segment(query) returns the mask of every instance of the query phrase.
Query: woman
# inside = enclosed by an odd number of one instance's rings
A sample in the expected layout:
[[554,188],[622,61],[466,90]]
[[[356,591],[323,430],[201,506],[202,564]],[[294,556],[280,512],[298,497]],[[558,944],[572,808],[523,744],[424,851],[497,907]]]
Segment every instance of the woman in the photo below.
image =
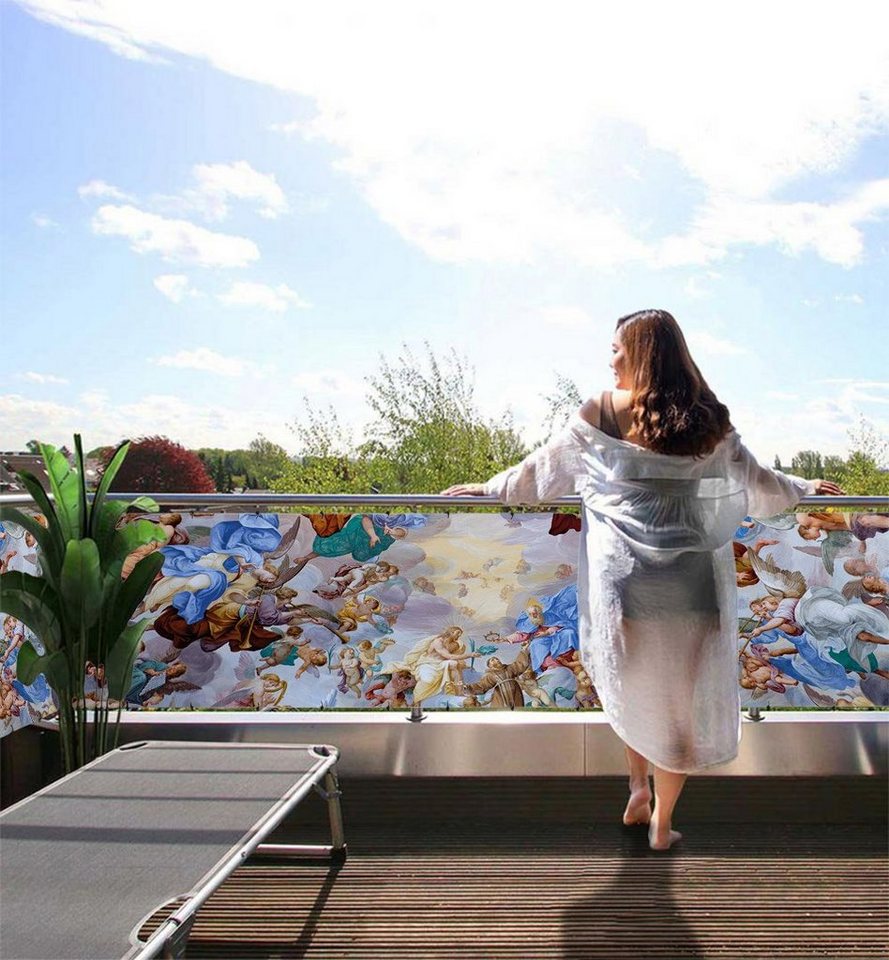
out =
[[[578,578],[581,654],[611,724],[625,744],[630,776],[630,798],[623,817],[626,824],[647,824],[651,849],[666,850],[681,837],[672,827],[672,813],[688,773],[734,759],[740,735],[735,564],[731,538],[746,515],[769,516],[794,506],[803,495],[842,493],[834,483],[790,477],[757,464],[731,426],[728,409],[716,399],[692,359],[677,321],[666,311],[644,310],[619,319],[612,347],[615,391],[587,401],[562,434],[484,484],[457,485],[443,492],[448,495],[492,495],[509,504],[546,502],[576,491],[582,496],[584,520]],[[648,779],[649,763],[654,764],[654,810]]]

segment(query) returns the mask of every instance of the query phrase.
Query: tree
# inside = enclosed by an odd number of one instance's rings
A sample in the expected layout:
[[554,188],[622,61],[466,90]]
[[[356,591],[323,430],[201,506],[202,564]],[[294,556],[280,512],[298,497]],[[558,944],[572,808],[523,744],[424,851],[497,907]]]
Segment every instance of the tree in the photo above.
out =
[[259,434],[250,444],[246,457],[248,469],[254,482],[248,485],[256,489],[268,489],[273,482],[285,472],[290,461],[290,457],[284,448]]
[[845,464],[841,482],[847,493],[854,495],[889,495],[889,439],[877,432],[872,423],[861,416],[857,427],[849,431],[852,450]]
[[805,450],[797,453],[792,459],[790,473],[808,479],[823,478],[823,465],[822,456],[819,452],[811,450]]
[[[838,483],[850,495],[889,495],[889,440],[878,433],[872,423],[861,417],[857,427],[849,431],[850,441],[850,452],[846,459],[836,455],[825,455],[813,450],[800,451],[793,457],[790,472],[808,479],[823,478]],[[776,468],[780,468],[780,461],[776,456]]]
[[271,489],[281,492],[339,493],[357,493],[378,492],[382,489],[381,478],[392,472],[390,466],[381,460],[376,450],[370,444],[356,450],[351,431],[342,426],[332,406],[325,411],[316,410],[306,398],[303,419],[294,423],[290,428],[296,436],[301,455],[288,462],[279,476],[270,482]]
[[[111,490],[117,491],[156,493],[177,492],[206,493],[215,492],[214,483],[198,455],[165,437],[154,436],[140,439],[131,444],[127,458],[114,479]],[[103,475],[110,458],[103,458],[99,473]]]
[[522,457],[527,452],[513,425],[511,414],[507,410],[497,418],[486,418],[478,410],[474,395],[474,369],[453,349],[440,361],[427,342],[425,363],[418,361],[406,344],[393,364],[381,356],[378,373],[367,378],[369,387],[367,402],[378,419],[370,428],[376,439],[376,450],[390,460],[393,472],[386,485],[393,492],[436,493],[455,482],[484,480]]
[[435,493],[459,481],[479,481],[520,460],[526,451],[507,411],[497,418],[486,418],[479,412],[474,397],[474,370],[453,350],[440,361],[427,343],[424,360],[418,360],[405,345],[394,363],[381,356],[377,374],[368,378],[367,403],[376,419],[365,431],[369,439],[356,446],[350,431],[342,426],[333,409],[318,411],[306,400],[304,416],[292,428],[299,442],[299,456],[272,485],[275,490],[297,490],[324,493]]

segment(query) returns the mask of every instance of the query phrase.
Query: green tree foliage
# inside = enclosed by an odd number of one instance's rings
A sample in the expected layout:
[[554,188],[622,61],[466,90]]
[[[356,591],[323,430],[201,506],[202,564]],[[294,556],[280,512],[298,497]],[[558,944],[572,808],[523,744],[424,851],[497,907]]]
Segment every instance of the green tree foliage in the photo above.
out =
[[268,489],[273,481],[283,474],[290,462],[290,458],[286,450],[279,445],[269,440],[261,434],[250,443],[247,460],[248,470],[254,482],[249,485],[254,489]]
[[823,478],[823,461],[822,456],[819,452],[812,450],[806,450],[798,452],[792,459],[789,473],[808,479]]
[[273,481],[285,472],[290,462],[290,457],[284,448],[260,435],[251,442],[249,448],[229,450],[218,448],[201,448],[194,451],[201,460],[208,474],[212,478],[218,492],[230,493],[236,490],[251,490],[270,489]]
[[879,434],[870,422],[861,416],[858,426],[850,432],[851,444],[851,453],[845,463],[842,478],[839,482],[849,494],[868,495],[889,495],[889,440],[886,436]]
[[[850,431],[850,453],[846,459],[836,455],[825,455],[813,450],[800,451],[793,458],[788,472],[810,479],[821,478],[836,482],[850,495],[875,496],[889,495],[889,440],[877,432],[872,423],[861,417],[856,428]],[[776,457],[776,468],[781,469],[779,458]]]
[[474,395],[474,372],[454,350],[439,359],[427,343],[424,358],[418,359],[406,346],[394,363],[381,356],[377,373],[368,379],[367,403],[376,418],[364,432],[369,438],[357,446],[350,432],[342,427],[332,408],[324,414],[306,402],[303,417],[292,427],[300,445],[300,456],[273,485],[276,490],[297,490],[324,493],[436,493],[453,483],[481,481],[525,456],[526,450],[507,411],[497,418],[486,418],[480,413]]

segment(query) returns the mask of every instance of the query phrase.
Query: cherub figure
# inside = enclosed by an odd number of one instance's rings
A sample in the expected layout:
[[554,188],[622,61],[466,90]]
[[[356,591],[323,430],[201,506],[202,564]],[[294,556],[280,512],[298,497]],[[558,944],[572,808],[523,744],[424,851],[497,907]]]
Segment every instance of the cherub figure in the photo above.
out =
[[407,707],[406,692],[415,687],[416,682],[409,670],[398,670],[393,673],[388,681],[382,679],[370,685],[365,692],[365,698],[371,702],[371,706],[380,707],[384,706],[394,709],[402,709]]
[[327,583],[320,586],[313,591],[324,599],[331,600],[341,596],[346,597],[353,596],[375,584],[382,583],[399,573],[398,567],[384,560],[360,564],[352,562],[343,565],[328,579]]
[[357,629],[360,623],[369,623],[380,633],[387,634],[392,632],[392,627],[380,613],[381,602],[375,597],[367,594],[349,598],[335,615],[343,632],[351,632]]
[[259,663],[255,666],[257,675],[272,667],[276,668],[285,665],[293,665],[297,658],[297,648],[306,641],[302,638],[303,631],[300,626],[292,625],[287,628],[285,636],[262,649]]
[[0,718],[7,726],[11,726],[14,720],[20,716],[21,710],[25,705],[25,700],[14,684],[14,676],[11,668],[5,667],[0,670]]
[[589,675],[585,670],[581,669],[575,673],[576,682],[575,699],[576,705],[581,709],[592,709],[601,706],[596,690]]
[[529,668],[526,671],[519,675],[516,679],[523,691],[530,699],[532,708],[552,706],[552,700],[548,693],[540,686],[537,676],[533,670]]
[[750,610],[762,623],[743,637],[747,639],[755,638],[769,630],[776,629],[788,636],[800,636],[804,631],[795,618],[795,612],[801,598],[807,590],[806,579],[797,571],[789,571],[780,567],[769,557],[763,555],[762,551],[765,546],[777,544],[775,540],[761,539],[747,552],[748,559],[760,582],[769,591],[767,595],[751,601]]
[[3,624],[2,656],[0,656],[0,664],[5,664],[11,661],[14,662],[18,655],[18,651],[25,639],[24,628],[20,621],[11,615],[6,615]]
[[256,675],[252,659],[248,653],[241,653],[235,674],[239,681],[232,690],[214,703],[213,708],[227,707],[237,709],[251,709],[263,711],[270,711],[280,704],[286,692],[287,684],[277,673],[267,673],[261,676]]
[[771,661],[773,657],[790,655],[798,653],[798,648],[791,646],[770,650],[764,644],[750,644],[748,653],[746,643],[739,653],[741,664],[740,686],[753,692],[753,697],[764,696],[769,690],[784,694],[788,686],[798,686],[798,680],[788,676],[780,671]]
[[357,697],[361,697],[361,684],[365,673],[355,649],[351,647],[345,647],[340,650],[339,659],[336,663],[331,662],[331,669],[337,668],[339,672],[339,680],[336,687],[343,693],[351,692]]
[[749,605],[752,614],[761,621],[760,625],[749,632],[740,635],[745,639],[753,639],[770,630],[777,630],[788,636],[800,636],[803,632],[803,628],[795,621],[795,611],[800,598],[787,597],[782,599],[769,595],[751,601]]
[[121,520],[122,524],[145,520],[154,524],[157,528],[156,533],[157,539],[149,543],[141,545],[132,551],[124,560],[121,572],[121,579],[126,580],[140,560],[168,545],[180,545],[189,543],[189,536],[187,531],[182,525],[182,515],[178,513],[160,513],[156,517],[146,516],[139,512],[125,513]]
[[165,671],[156,676],[157,685],[147,684],[142,693],[141,706],[150,708],[159,705],[166,696],[179,692],[199,690],[200,686],[189,681],[178,679],[187,672],[187,665],[181,662],[175,662],[168,665]]
[[390,646],[395,645],[395,640],[390,637],[386,637],[374,643],[368,639],[362,640],[357,646],[359,659],[365,671],[371,673],[376,673],[380,672],[382,665],[381,653]]

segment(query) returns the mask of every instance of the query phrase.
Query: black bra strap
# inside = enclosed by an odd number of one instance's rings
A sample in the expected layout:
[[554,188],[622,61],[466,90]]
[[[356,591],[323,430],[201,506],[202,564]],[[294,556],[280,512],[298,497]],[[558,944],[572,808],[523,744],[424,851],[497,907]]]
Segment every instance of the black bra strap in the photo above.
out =
[[612,395],[610,391],[603,391],[600,398],[600,430],[608,435],[618,439],[622,439],[620,429],[618,425],[614,409]]

